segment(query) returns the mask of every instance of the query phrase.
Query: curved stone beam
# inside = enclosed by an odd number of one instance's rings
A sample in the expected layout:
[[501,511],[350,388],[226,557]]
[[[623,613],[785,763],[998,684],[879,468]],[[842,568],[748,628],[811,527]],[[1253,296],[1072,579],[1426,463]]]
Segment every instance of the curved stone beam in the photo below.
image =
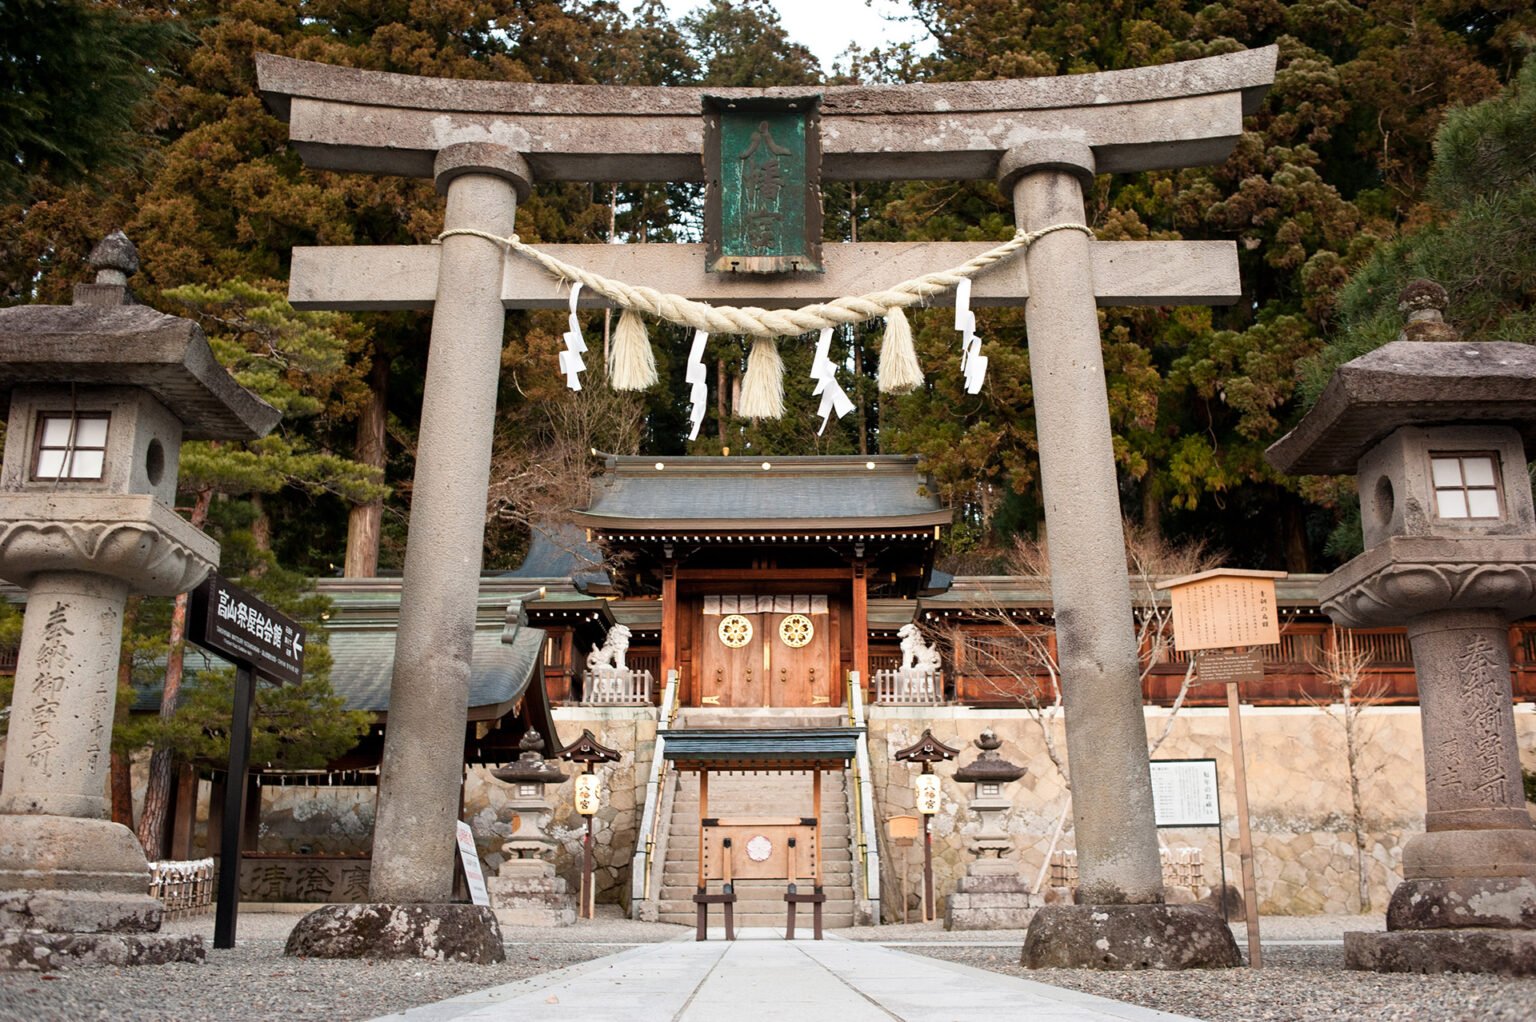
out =
[[124,582],[131,592],[157,596],[174,596],[199,584],[218,563],[219,544],[148,494],[0,494],[0,577],[26,587],[38,574],[74,572],[101,575]]
[[1513,621],[1536,611],[1536,540],[1523,537],[1469,537],[1457,539],[1395,536],[1360,555],[1326,577],[1317,589],[1321,609],[1339,625],[1350,628],[1395,626],[1436,612],[1497,609]]
[[1041,138],[1072,139],[1092,148],[1099,172],[1126,172],[1217,163],[1226,157],[1275,76],[1276,46],[1196,60],[1134,69],[1051,78],[890,86],[832,86],[823,88],[727,89],[536,84],[437,79],[333,66],[258,53],[258,86],[271,110],[290,124],[290,141],[310,166],[325,169],[431,177],[436,152],[462,142],[493,142],[522,154],[539,180],[608,181],[703,181],[703,95],[738,97],[821,95],[823,178],[834,180],[971,179],[994,177],[1003,152]]

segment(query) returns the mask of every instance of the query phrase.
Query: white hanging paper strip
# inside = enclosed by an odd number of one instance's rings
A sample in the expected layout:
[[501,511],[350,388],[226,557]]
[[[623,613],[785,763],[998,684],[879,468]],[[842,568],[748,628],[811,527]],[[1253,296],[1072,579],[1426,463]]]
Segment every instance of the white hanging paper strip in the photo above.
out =
[[810,598],[807,596],[792,596],[792,608],[794,613],[806,614],[810,612]]
[[719,599],[719,612],[722,614],[733,614],[739,612],[738,598],[734,596],[721,596]]
[[690,441],[697,438],[705,414],[708,395],[707,371],[702,360],[709,333],[702,329],[695,332],[686,368],[685,379],[691,386],[690,397]]
[[828,611],[828,598],[824,595],[813,595],[811,598],[811,614],[826,614]]
[[831,415],[835,413],[839,419],[853,410],[854,404],[836,380],[836,367],[829,357],[833,328],[824,328],[820,331],[810,374],[816,385],[812,393],[821,397],[818,413],[822,419],[818,434],[823,433]]
[[955,329],[961,332],[962,355],[961,365],[966,393],[978,394],[985,381],[988,358],[980,354],[981,342],[975,332],[976,316],[969,306],[971,293],[971,279],[965,278],[960,281],[956,288]]
[[720,606],[721,598],[718,596],[705,595],[703,599],[703,614],[708,615],[719,615],[721,612]]
[[579,374],[587,368],[581,355],[588,350],[582,336],[576,312],[578,299],[582,284],[578,281],[573,284],[570,294],[569,304],[568,330],[563,337],[566,347],[559,355],[559,367],[561,372],[565,374],[568,388],[574,391],[580,391],[582,386]]

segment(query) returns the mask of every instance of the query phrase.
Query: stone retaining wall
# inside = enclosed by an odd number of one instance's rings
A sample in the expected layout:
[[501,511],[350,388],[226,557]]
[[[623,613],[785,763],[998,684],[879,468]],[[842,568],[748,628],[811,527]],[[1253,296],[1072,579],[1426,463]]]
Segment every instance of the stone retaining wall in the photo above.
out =
[[[1343,727],[1320,708],[1243,708],[1243,725],[1260,912],[1297,915],[1362,911],[1357,881],[1348,769]],[[977,751],[969,744],[988,726],[1003,739],[1002,755],[1029,770],[1025,777],[1005,790],[1015,803],[1004,824],[1016,838],[1019,869],[1033,884],[1045,861],[1060,814],[1068,810],[1064,779],[1047,754],[1041,721],[1024,711],[875,707],[870,720],[871,755],[879,818],[913,812],[912,768],[893,762],[890,751],[912,743],[926,726],[944,742],[965,747],[957,763],[968,763]],[[1362,752],[1358,773],[1365,813],[1368,911],[1384,912],[1389,891],[1401,880],[1401,846],[1406,837],[1421,829],[1424,809],[1423,765],[1419,715],[1417,707],[1372,707],[1361,715]],[[1241,885],[1227,710],[1223,708],[1183,708],[1154,759],[1216,758],[1224,828],[1161,830],[1165,846],[1201,848],[1209,886],[1218,880],[1223,839],[1229,883]],[[933,820],[936,889],[941,896],[951,890],[969,858],[964,841],[978,821],[962,809],[973,791],[950,780],[954,765],[941,765],[943,807]],[[886,919],[900,918],[896,864],[904,850],[887,844],[882,833],[882,858],[888,866],[884,901]],[[1536,767],[1536,707],[1517,706],[1515,716],[1523,763]],[[907,850],[909,903],[915,908],[921,868],[920,849]],[[1147,708],[1148,733],[1155,738],[1169,721],[1166,708]],[[1049,722],[1060,755],[1065,758],[1064,733],[1059,715]],[[1058,847],[1075,848],[1069,814]]]

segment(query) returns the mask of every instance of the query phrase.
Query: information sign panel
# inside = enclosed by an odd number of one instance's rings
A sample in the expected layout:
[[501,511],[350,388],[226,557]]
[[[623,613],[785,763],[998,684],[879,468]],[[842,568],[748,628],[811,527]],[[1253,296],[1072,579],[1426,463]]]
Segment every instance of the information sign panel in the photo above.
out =
[[1185,760],[1153,760],[1150,764],[1156,826],[1160,828],[1189,827],[1219,827],[1221,823],[1218,793],[1217,765],[1215,759],[1189,759]]
[[1276,644],[1280,641],[1274,580],[1286,573],[1220,569],[1163,582],[1158,587],[1170,590],[1175,645],[1180,652]]
[[1264,675],[1262,654],[1258,651],[1238,652],[1226,650],[1203,650],[1196,655],[1196,679],[1203,683],[1262,681]]
[[482,868],[471,827],[463,821],[457,821],[457,842],[472,901],[476,905],[489,906],[490,902]]
[[305,631],[301,625],[252,594],[214,573],[191,594],[189,638],[194,643],[235,661],[248,664],[255,674],[281,684],[299,684],[302,679]]

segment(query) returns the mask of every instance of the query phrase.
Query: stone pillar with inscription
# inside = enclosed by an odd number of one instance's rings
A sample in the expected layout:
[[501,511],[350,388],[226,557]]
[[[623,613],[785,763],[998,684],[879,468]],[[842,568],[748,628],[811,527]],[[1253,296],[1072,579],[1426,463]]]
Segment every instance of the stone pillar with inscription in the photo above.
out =
[[263,435],[277,423],[278,413],[237,384],[216,361],[197,324],[132,304],[125,285],[138,260],[130,241],[119,232],[107,238],[91,255],[97,282],[77,286],[72,306],[27,306],[0,310],[0,387],[10,405],[0,486],[0,576],[28,590],[0,799],[0,969],[53,969],[70,965],[202,960],[201,938],[159,936],[160,902],[148,896],[149,868],[143,851],[129,828],[109,821],[106,789],[124,604],[128,593],[169,596],[192,588],[216,565],[219,546],[172,511],[182,438],[247,439]]
[[1405,625],[1411,643],[1420,696],[1427,798],[1426,829],[1403,846],[1403,882],[1391,896],[1384,933],[1346,933],[1346,961],[1351,968],[1416,972],[1464,971],[1536,974],[1536,833],[1526,809],[1513,722],[1508,628],[1511,621],[1536,612],[1536,518],[1527,466],[1536,432],[1536,347],[1522,343],[1461,341],[1442,320],[1446,292],[1429,281],[1416,281],[1403,292],[1400,304],[1410,319],[1400,339],[1340,367],[1307,417],[1267,453],[1279,470],[1301,474],[1357,474],[1366,551],[1330,575],[1318,591],[1323,608],[1342,627]]

